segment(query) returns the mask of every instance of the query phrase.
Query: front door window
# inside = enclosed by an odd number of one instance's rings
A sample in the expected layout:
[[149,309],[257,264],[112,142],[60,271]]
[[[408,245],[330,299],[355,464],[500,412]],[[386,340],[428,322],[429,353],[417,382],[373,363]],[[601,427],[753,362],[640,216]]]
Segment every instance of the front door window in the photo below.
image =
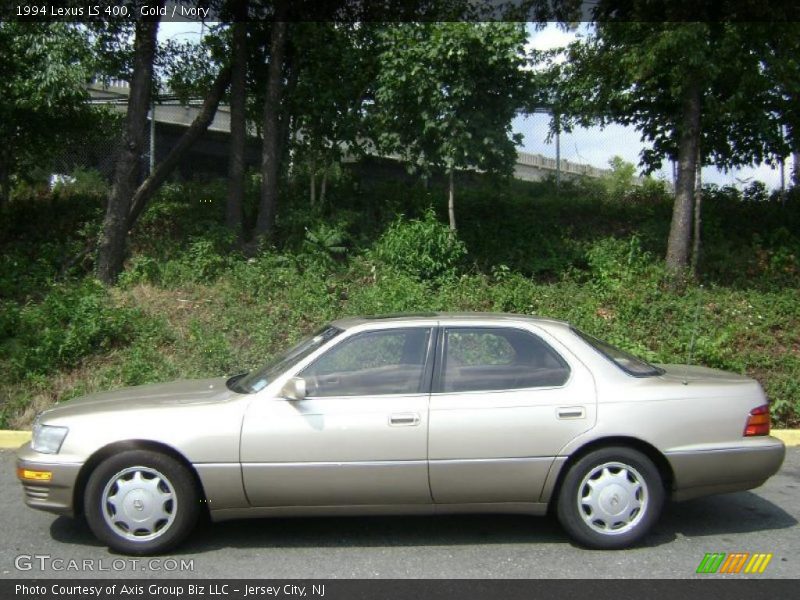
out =
[[369,396],[395,394],[412,394],[424,392],[423,376],[431,332],[430,328],[395,329],[357,334],[337,345],[309,366],[300,375],[306,380],[307,396],[314,397]]

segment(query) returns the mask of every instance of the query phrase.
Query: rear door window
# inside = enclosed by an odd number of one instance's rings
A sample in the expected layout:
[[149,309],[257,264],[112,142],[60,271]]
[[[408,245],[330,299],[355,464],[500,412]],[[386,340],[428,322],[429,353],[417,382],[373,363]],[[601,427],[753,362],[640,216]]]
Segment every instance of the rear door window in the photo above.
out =
[[568,366],[561,356],[539,337],[532,333],[518,328],[491,328],[451,327],[445,329],[439,392],[463,392],[518,389],[561,386],[568,380],[570,371]]

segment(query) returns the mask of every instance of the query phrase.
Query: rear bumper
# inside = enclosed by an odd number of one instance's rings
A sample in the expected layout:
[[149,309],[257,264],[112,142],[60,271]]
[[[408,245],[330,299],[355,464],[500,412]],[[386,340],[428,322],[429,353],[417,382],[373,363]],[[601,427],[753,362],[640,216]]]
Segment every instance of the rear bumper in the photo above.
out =
[[785,446],[780,440],[770,437],[749,440],[739,446],[720,448],[683,449],[665,453],[673,471],[674,481],[672,499],[679,501],[714,494],[746,490],[758,487],[779,470],[785,457]]
[[50,481],[35,481],[20,479],[23,488],[25,502],[29,507],[57,514],[74,516],[74,491],[78,476],[82,465],[78,463],[60,463],[41,459],[43,455],[33,452],[28,444],[19,449],[16,464],[18,474],[20,468],[35,471],[46,471],[52,473]]

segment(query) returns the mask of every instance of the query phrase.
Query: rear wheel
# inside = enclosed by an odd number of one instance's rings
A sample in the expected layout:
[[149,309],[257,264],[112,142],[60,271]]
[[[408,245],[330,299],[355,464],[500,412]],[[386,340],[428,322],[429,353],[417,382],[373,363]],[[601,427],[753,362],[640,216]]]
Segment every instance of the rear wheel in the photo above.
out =
[[174,547],[184,539],[194,527],[200,512],[199,497],[192,475],[179,461],[162,453],[144,450],[132,450],[122,452],[107,459],[94,470],[87,483],[84,506],[87,521],[94,534],[112,549],[127,554],[142,555],[162,553]]
[[650,459],[640,452],[626,447],[609,447],[596,450],[579,459],[568,471],[562,485],[557,501],[557,514],[562,525],[572,538],[585,547],[604,549],[618,549],[630,546],[639,540],[648,532],[658,519],[664,502],[664,485],[657,469]]

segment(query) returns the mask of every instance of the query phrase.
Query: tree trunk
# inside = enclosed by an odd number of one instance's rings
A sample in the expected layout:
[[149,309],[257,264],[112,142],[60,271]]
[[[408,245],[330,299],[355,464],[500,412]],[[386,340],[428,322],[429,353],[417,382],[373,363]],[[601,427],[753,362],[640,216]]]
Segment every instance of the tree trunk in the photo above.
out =
[[309,183],[310,185],[309,192],[310,206],[313,207],[316,205],[316,172],[314,168],[313,161],[310,168],[310,179]]
[[[292,128],[292,115],[287,111],[281,111],[279,118],[279,129],[280,133],[279,140],[279,151],[278,155],[282,164],[287,164],[282,161],[290,162],[291,158],[289,153],[291,150]],[[296,87],[299,75],[297,68],[293,67],[291,55],[286,55],[284,63],[289,73],[282,93],[282,97],[291,98]],[[287,47],[287,51],[291,49]]]
[[219,104],[229,84],[231,76],[231,66],[226,66],[221,69],[213,83],[204,101],[199,113],[190,126],[179,139],[164,159],[156,167],[154,171],[136,190],[131,202],[131,207],[128,215],[127,228],[131,229],[153,195],[173,171],[185,153],[203,134],[207,130],[215,115]]
[[678,158],[678,172],[672,218],[666,257],[667,268],[671,271],[676,272],[688,267],[692,227],[692,218],[696,168],[698,163],[698,153],[700,130],[701,104],[701,91],[698,78],[694,78],[686,84],[683,97],[680,121],[677,128],[679,133]]
[[0,152],[0,208],[6,205],[10,199],[10,173],[11,169],[10,164],[10,153],[8,148],[3,148]]
[[228,188],[226,208],[226,226],[240,236],[243,225],[243,199],[244,193],[246,130],[247,37],[247,0],[241,0],[235,4],[236,20],[232,27],[232,61],[230,103],[230,149],[228,171]]
[[698,147],[698,164],[696,170],[695,187],[694,208],[693,243],[691,264],[693,274],[697,277],[698,273],[701,251],[702,207],[702,174],[701,176],[702,162],[699,153]]
[[450,229],[454,231],[457,229],[456,224],[455,216],[454,197],[454,181],[453,168],[449,169],[448,204],[448,209],[449,223]]
[[326,167],[323,171],[320,187],[320,206],[324,209],[326,197],[327,184],[328,174],[328,170]]
[[[263,117],[263,145],[261,166],[262,184],[259,212],[254,233],[254,246],[273,235],[275,220],[278,191],[280,137],[279,118],[282,97],[283,67],[287,35],[287,23],[281,20],[277,20],[273,24],[270,48],[270,62],[268,71],[266,96]],[[276,9],[276,19],[281,19],[285,11],[284,3],[279,3]]]
[[[122,269],[127,245],[128,227],[128,218],[133,194],[139,181],[150,99],[157,34],[159,22],[157,18],[151,21],[138,21],[135,26],[134,61],[126,118],[126,123],[119,149],[112,188],[108,201],[98,250],[97,275],[100,280],[109,284],[114,282]],[[160,0],[158,7],[164,6],[164,0]]]
[[676,159],[671,161],[672,177],[672,187],[673,191],[678,189],[677,188],[677,174],[678,172],[677,167],[677,163]]
[[793,167],[792,178],[793,186],[800,186],[800,151],[792,151],[792,159]]

